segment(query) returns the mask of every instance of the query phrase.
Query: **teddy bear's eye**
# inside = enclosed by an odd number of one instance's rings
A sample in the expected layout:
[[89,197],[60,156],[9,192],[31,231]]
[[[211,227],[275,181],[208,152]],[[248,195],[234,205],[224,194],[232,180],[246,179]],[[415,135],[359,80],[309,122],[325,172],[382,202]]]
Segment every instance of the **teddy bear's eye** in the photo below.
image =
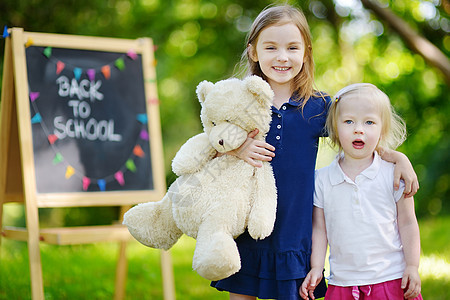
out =
[[216,126],[215,122],[211,122],[213,126]]
[[229,123],[231,121],[228,120],[224,120]]

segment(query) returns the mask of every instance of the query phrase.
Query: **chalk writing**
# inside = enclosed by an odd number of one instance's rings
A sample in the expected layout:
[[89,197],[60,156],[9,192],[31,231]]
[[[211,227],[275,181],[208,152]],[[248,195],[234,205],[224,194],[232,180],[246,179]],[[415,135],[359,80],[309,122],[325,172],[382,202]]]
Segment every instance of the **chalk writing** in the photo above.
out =
[[[53,121],[54,129],[54,134],[60,139],[68,138],[85,139],[92,141],[96,140],[118,142],[122,141],[122,136],[114,132],[114,120],[97,120],[91,116],[92,109],[90,104],[94,105],[96,100],[101,102],[105,97],[99,90],[102,85],[102,80],[97,81],[84,79],[78,82],[76,78],[72,78],[72,80],[65,76],[60,76],[55,80],[58,87],[58,95],[62,98],[71,98],[67,101],[67,105],[72,108],[73,118],[66,119],[62,116],[56,116]],[[87,101],[84,100],[89,100],[91,104]],[[78,99],[73,99],[75,97]]]
[[87,98],[91,101],[98,100],[103,100],[103,94],[98,91],[102,84],[100,80],[96,81],[88,80],[86,79],[82,80],[78,83],[75,77],[69,83],[69,79],[65,76],[61,76],[56,79],[56,83],[59,85],[58,92],[59,96],[64,97],[69,97],[73,98],[75,95],[79,100],[83,100]]

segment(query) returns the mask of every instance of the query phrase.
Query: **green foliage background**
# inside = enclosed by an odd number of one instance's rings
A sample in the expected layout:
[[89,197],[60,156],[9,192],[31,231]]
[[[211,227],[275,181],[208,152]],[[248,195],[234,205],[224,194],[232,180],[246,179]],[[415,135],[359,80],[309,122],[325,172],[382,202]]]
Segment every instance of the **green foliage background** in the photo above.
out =
[[[167,180],[169,185],[175,178],[170,169],[170,163],[177,150],[187,139],[202,130],[199,115],[199,106],[195,93],[196,85],[203,80],[215,81],[232,76],[244,47],[245,35],[252,21],[261,10],[274,1],[235,0],[138,0],[1,0],[0,5],[0,26],[21,27],[28,31],[125,38],[152,37],[156,46],[157,69]],[[440,72],[427,64],[422,57],[410,50],[396,33],[363,8],[358,0],[350,1],[325,0],[321,1],[287,1],[301,7],[308,18],[313,37],[314,58],[316,63],[316,88],[333,94],[345,85],[355,82],[371,82],[378,86],[389,95],[394,106],[405,119],[408,126],[409,138],[399,150],[405,153],[413,163],[420,180],[421,188],[416,197],[416,206],[419,217],[448,214],[450,210],[449,182],[450,148],[448,116],[450,112],[449,88]],[[449,2],[437,0],[382,0],[383,4],[444,52],[448,56],[450,49]],[[1,53],[3,57],[4,41],[0,41]],[[93,220],[99,217],[94,213]]]

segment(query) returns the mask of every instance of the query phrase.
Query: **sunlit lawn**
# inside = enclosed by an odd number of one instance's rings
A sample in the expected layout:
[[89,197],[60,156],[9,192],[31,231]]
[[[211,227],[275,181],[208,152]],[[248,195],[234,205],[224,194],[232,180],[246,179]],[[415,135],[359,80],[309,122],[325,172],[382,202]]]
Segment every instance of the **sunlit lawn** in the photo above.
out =
[[[114,291],[114,284],[115,266],[118,249],[117,244],[107,243],[89,245],[73,246],[57,246],[42,244],[41,250],[46,299],[112,299]],[[420,272],[422,279],[422,293],[425,299],[441,300],[450,299],[450,217],[421,221],[422,253]],[[136,242],[130,242],[128,248],[128,255],[129,267],[126,299],[163,299],[159,263],[159,251],[142,246]],[[30,299],[28,259],[27,247],[25,243],[2,239],[0,274],[0,299]],[[191,264],[195,241],[187,237],[183,237],[171,250],[174,268],[177,299],[228,299],[227,293],[219,292],[210,287],[208,281],[202,278],[192,271]]]

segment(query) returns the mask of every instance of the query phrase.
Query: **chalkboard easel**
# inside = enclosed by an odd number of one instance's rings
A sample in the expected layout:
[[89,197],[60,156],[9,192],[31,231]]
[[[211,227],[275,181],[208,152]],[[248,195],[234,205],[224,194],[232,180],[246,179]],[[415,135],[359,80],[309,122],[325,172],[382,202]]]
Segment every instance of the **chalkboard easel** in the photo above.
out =
[[[130,240],[131,236],[123,225],[53,228],[40,229],[38,208],[63,207],[121,206],[120,222],[124,212],[133,204],[151,201],[159,201],[166,193],[158,102],[152,40],[147,38],[133,40],[25,32],[20,27],[9,30],[10,36],[6,38],[0,116],[0,229],[3,237],[24,241],[28,243],[32,299],[44,299],[43,282],[39,243],[44,242],[61,245],[91,243],[103,241],[120,241],[120,248],[116,276],[115,299],[123,299],[127,267],[125,252],[126,241]],[[11,202],[24,203],[26,215],[26,228],[15,228],[2,225],[3,205]],[[164,299],[175,299],[173,277],[169,253],[161,252]]]

